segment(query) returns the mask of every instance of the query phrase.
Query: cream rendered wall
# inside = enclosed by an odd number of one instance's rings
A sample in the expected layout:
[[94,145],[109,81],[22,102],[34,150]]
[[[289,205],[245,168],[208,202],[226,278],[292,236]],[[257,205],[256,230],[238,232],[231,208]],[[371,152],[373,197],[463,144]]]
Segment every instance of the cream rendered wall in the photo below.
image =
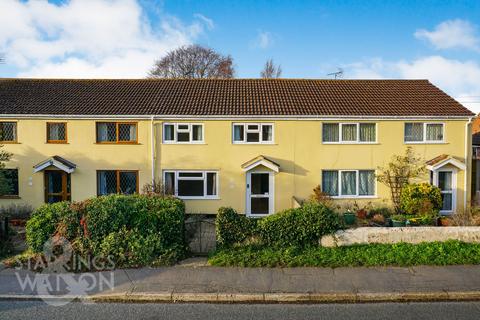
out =
[[[375,169],[388,163],[393,154],[403,154],[407,146],[412,146],[415,152],[427,161],[441,154],[447,154],[465,159],[465,120],[437,121],[445,124],[445,143],[431,144],[404,144],[404,121],[377,121],[377,144],[321,144],[321,121],[299,120],[269,121],[238,121],[210,120],[201,122],[205,124],[205,145],[162,144],[161,123],[156,122],[157,142],[157,158],[155,162],[157,167],[157,177],[161,176],[160,169],[184,169],[219,170],[219,200],[186,200],[187,211],[191,213],[215,213],[220,206],[232,206],[240,212],[244,212],[246,203],[246,176],[241,167],[243,163],[259,155],[263,155],[280,164],[280,172],[275,175],[275,211],[292,207],[292,196],[302,199],[308,198],[315,186],[321,183],[321,169]],[[274,144],[232,144],[232,126],[233,122],[274,122]],[[356,200],[359,204],[370,202],[378,203],[389,202],[389,188],[377,182],[377,197],[370,199],[356,199],[338,200],[339,203]],[[463,208],[464,194],[464,171],[459,171],[457,175],[457,209]],[[423,179],[428,182],[428,175]]]
[[[12,202],[23,203],[28,203],[35,207],[44,203],[44,187],[43,172],[33,173],[34,165],[55,155],[60,156],[76,164],[77,168],[71,175],[71,194],[73,202],[90,197],[96,196],[96,170],[115,170],[119,169],[134,170],[139,170],[139,188],[145,183],[151,181],[150,164],[150,121],[138,121],[138,138],[139,144],[133,145],[104,145],[96,143],[95,121],[91,120],[51,119],[47,120],[29,119],[19,119],[17,125],[18,144],[5,144],[4,149],[13,153],[13,158],[5,167],[19,169],[19,187],[20,199],[13,200],[9,199],[0,199],[0,205],[5,205]],[[46,144],[46,121],[53,122],[67,122],[68,144]],[[30,177],[32,185],[29,185]]]
[[[259,155],[263,155],[280,164],[280,172],[275,175],[275,211],[292,207],[292,196],[302,199],[308,198],[315,186],[321,183],[321,169],[374,169],[387,163],[393,154],[402,154],[408,145],[403,142],[404,121],[377,121],[377,135],[378,143],[365,145],[347,144],[324,145],[321,141],[321,120],[250,121],[198,120],[192,122],[205,124],[205,144],[162,144],[162,121],[155,120],[155,175],[158,180],[163,169],[219,170],[219,200],[186,200],[188,213],[215,213],[220,206],[231,206],[244,213],[246,202],[246,175],[240,166],[245,162]],[[7,168],[19,168],[19,181],[20,199],[0,199],[0,206],[15,202],[26,202],[36,207],[44,202],[43,173],[32,173],[34,165],[54,155],[59,155],[78,165],[71,177],[72,185],[72,201],[80,200],[96,195],[96,170],[139,170],[139,187],[151,181],[151,169],[150,120],[138,120],[138,145],[104,145],[95,143],[95,120],[49,119],[18,119],[18,144],[5,144],[4,149],[13,153],[13,159],[7,164]],[[441,154],[449,154],[464,160],[465,154],[465,120],[440,121],[445,123],[446,143],[438,144],[411,144],[415,151],[427,161]],[[232,144],[232,122],[274,123],[274,144]],[[68,144],[46,144],[46,125],[47,121],[66,121],[68,128]],[[463,208],[464,171],[459,171],[457,175],[457,208]],[[389,190],[378,182],[376,199],[356,200],[360,203],[372,201],[381,202],[389,198]],[[33,185],[28,185],[31,176]],[[167,122],[190,122],[186,121],[172,121]]]

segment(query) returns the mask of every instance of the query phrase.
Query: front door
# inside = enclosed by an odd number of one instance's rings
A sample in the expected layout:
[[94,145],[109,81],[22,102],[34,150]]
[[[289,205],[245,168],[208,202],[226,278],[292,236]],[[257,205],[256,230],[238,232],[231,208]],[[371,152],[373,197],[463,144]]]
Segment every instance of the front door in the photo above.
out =
[[436,172],[436,184],[441,191],[442,198],[443,202],[443,206],[440,212],[446,214],[452,213],[455,211],[456,191],[455,185],[456,177],[455,171],[451,170],[440,170]]
[[273,195],[274,195],[273,188],[273,174],[270,172],[247,172],[247,215],[260,216],[269,214],[273,213],[274,208],[273,207],[274,200]]
[[45,203],[51,203],[63,201],[71,201],[71,191],[70,174],[60,170],[44,170],[45,192]]

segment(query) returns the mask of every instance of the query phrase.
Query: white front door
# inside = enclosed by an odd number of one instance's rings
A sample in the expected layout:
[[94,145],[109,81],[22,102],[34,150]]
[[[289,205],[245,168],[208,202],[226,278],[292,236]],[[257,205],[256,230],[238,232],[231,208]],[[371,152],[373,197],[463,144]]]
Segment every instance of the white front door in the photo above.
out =
[[272,172],[247,172],[246,199],[247,199],[246,210],[247,215],[254,216],[262,216],[270,214],[274,212],[274,177]]
[[434,173],[435,179],[435,185],[440,188],[443,202],[443,206],[440,213],[446,214],[450,214],[455,212],[456,197],[456,172],[453,170],[439,170]]

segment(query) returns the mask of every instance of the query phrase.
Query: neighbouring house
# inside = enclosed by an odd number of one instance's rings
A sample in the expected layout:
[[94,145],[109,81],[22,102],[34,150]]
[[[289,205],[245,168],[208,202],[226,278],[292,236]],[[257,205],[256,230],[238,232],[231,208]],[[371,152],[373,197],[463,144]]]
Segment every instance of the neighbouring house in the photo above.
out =
[[472,123],[472,191],[472,196],[476,204],[480,204],[480,117],[476,117]]
[[22,202],[37,206],[47,202],[80,200],[97,195],[140,192],[143,185],[155,179],[161,180],[167,192],[185,200],[187,213],[215,213],[220,206],[230,206],[250,216],[261,216],[294,206],[297,199],[307,199],[316,185],[339,201],[384,203],[389,200],[389,188],[375,181],[376,170],[387,163],[393,154],[402,154],[409,145],[424,159],[431,173],[424,179],[441,187],[444,203],[442,213],[447,214],[464,210],[471,197],[471,119],[474,114],[426,80],[309,80],[297,79],[169,80],[86,80],[4,79],[0,82],[0,127],[4,148],[15,155],[4,169],[12,190],[0,200],[0,205]]

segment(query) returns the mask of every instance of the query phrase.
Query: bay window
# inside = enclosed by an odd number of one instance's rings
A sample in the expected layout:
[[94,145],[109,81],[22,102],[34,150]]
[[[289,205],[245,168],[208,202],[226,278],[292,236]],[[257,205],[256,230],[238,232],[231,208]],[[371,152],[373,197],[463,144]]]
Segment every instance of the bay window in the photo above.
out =
[[163,126],[163,143],[204,143],[204,129],[203,124],[179,123],[165,123]]
[[322,191],[333,197],[345,197],[349,198],[354,197],[371,197],[375,195],[376,179],[374,170],[322,170]]
[[427,123],[413,122],[411,123],[405,123],[404,132],[404,141],[408,143],[433,143],[444,142],[444,123]]
[[325,143],[375,143],[377,139],[376,136],[376,123],[322,123],[322,141]]
[[258,143],[256,144],[266,143],[264,144],[273,143],[273,124],[269,123],[233,123],[233,143],[238,144],[247,143],[253,144]]
[[172,171],[168,170],[164,172],[164,183],[165,193],[169,195],[173,195],[183,199],[199,199],[218,198],[218,173],[214,171]]

